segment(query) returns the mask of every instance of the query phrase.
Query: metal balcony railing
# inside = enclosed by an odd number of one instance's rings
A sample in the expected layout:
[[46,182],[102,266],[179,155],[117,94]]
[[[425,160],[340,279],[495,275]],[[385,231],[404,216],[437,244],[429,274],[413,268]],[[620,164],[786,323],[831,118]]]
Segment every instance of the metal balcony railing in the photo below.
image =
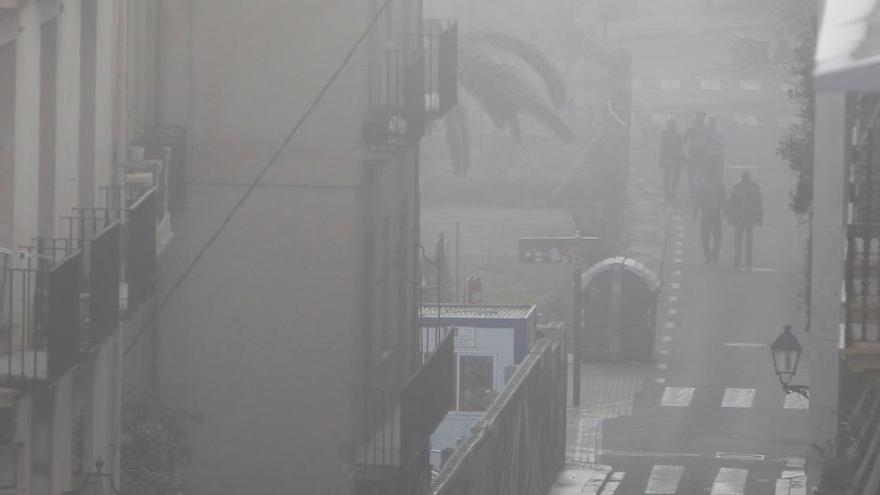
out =
[[431,118],[441,118],[458,103],[458,21],[451,20],[425,19],[423,23],[423,48],[426,60],[425,93],[426,113]]
[[10,254],[0,255],[0,335],[0,383],[10,386],[20,387],[54,380],[78,362],[81,354],[80,336],[83,257],[82,251],[76,251],[73,255],[51,264],[49,256],[35,255],[16,257]]
[[454,399],[454,354],[452,333],[445,329],[440,329],[435,333],[436,343],[432,346],[433,352],[424,355],[423,363],[400,392],[375,388],[366,390],[363,394],[359,446],[355,454],[355,464],[359,467],[358,480],[364,483],[379,483],[375,486],[389,486],[382,483],[389,479],[418,481],[418,473],[426,472],[429,437],[452,406]]
[[365,145],[371,150],[380,151],[404,147],[418,141],[423,135],[426,115],[425,108],[425,60],[423,54],[417,50],[389,49],[382,56],[383,62],[366,66],[367,100],[367,112],[363,126],[363,137]]

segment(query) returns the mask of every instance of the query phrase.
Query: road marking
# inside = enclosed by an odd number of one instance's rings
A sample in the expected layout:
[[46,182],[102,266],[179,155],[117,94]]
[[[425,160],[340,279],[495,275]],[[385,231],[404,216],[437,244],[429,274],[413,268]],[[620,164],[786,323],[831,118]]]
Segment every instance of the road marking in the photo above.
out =
[[678,79],[665,78],[660,80],[660,85],[663,90],[681,90],[681,81]]
[[681,258],[674,258],[673,262],[679,264],[683,263],[683,259]]
[[769,273],[776,272],[777,270],[773,268],[748,268],[747,271],[760,272],[765,272]]
[[645,491],[645,495],[674,495],[677,491],[678,485],[683,474],[684,466],[659,465],[655,465],[652,469]]
[[753,115],[745,114],[736,114],[734,118],[737,124],[741,126],[758,126],[759,122],[757,118]]
[[756,166],[748,165],[730,165],[726,167],[728,168],[738,170],[748,170],[757,169],[757,167]]
[[738,347],[745,347],[749,348],[751,347],[758,348],[762,348],[768,346],[764,343],[742,342],[734,342],[732,343],[724,343],[723,346]]
[[670,336],[663,336],[661,339],[662,342],[666,342],[667,343],[672,341],[672,337]]
[[740,88],[745,91],[761,91],[761,85],[759,81],[749,80],[739,81]]
[[748,453],[738,453],[720,452],[715,453],[715,458],[720,459],[735,460],[758,461],[762,461],[766,459],[766,456],[762,454]]
[[[806,495],[807,491],[806,488],[805,471],[801,470],[796,471],[783,471],[780,480],[777,480],[776,490],[776,494],[791,495]],[[782,481],[783,491],[780,491],[780,483]]]
[[661,405],[669,407],[685,407],[689,406],[694,394],[695,388],[691,387],[666,387],[661,400]]
[[794,457],[786,459],[786,467],[789,468],[803,469],[806,464],[806,459]]
[[655,380],[657,384],[665,384],[666,382],[666,378],[660,377],[659,377]]
[[809,401],[810,400],[798,393],[789,393],[785,396],[784,409],[809,409]]
[[654,189],[650,187],[645,187],[644,186],[643,191],[648,193],[652,193],[656,192],[655,189]]
[[668,121],[672,119],[672,116],[668,114],[652,114],[650,117],[652,124],[659,126],[665,126]]
[[673,217],[674,219],[675,220],[679,222],[683,221],[683,217],[677,215]]
[[675,243],[676,246],[683,246],[684,244],[684,242],[680,240],[676,240]]
[[669,356],[671,351],[663,349],[658,351],[658,354],[662,356]]
[[672,282],[671,284],[670,282],[670,288],[673,289],[679,289],[680,287],[680,283],[676,282]]
[[727,408],[751,408],[754,402],[756,390],[752,388],[726,388],[722,402],[722,407]]
[[600,494],[601,495],[613,495],[615,494],[625,475],[625,472],[614,472],[606,483]]
[[678,249],[674,251],[674,255],[683,255],[683,250],[679,249]]
[[663,371],[667,370],[668,369],[668,365],[665,363],[658,363],[657,365],[657,369]]
[[682,271],[680,270],[674,270],[673,272],[673,276],[680,277],[682,275]]
[[664,326],[668,329],[674,329],[675,327],[675,323],[673,322],[666,322]]
[[714,80],[700,79],[700,85],[701,89],[705,90],[709,90],[716,91],[721,90],[721,82],[718,80]]
[[678,300],[678,296],[674,295],[670,296],[669,296],[667,300],[671,303],[677,302]]
[[749,471],[745,469],[729,468],[720,468],[712,487],[710,495],[742,495]]
[[676,237],[677,237],[681,238],[685,236],[685,233],[680,231],[676,233]]
[[671,316],[676,316],[678,313],[677,309],[675,308],[671,308],[666,312]]
[[677,230],[681,231],[685,230],[685,227],[682,225],[678,225],[676,226]]

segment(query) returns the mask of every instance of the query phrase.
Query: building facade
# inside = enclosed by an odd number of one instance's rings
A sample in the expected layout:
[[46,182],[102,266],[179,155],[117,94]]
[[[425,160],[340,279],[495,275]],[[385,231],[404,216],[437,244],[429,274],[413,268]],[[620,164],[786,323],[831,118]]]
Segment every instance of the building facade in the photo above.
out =
[[188,205],[160,267],[161,291],[177,289],[163,309],[157,334],[160,381],[192,385],[194,409],[204,417],[194,436],[195,459],[187,481],[188,494],[252,493],[423,494],[429,487],[428,438],[452,403],[452,343],[431,356],[424,352],[416,322],[419,288],[419,239],[418,146],[425,125],[455,104],[456,24],[422,19],[421,0],[298,1],[187,0],[163,3],[158,111],[163,125],[185,126],[189,144]]
[[877,147],[880,128],[877,118],[880,107],[880,52],[874,40],[876,33],[875,24],[880,15],[876,1],[853,6],[846,2],[825,2],[822,9],[814,81],[816,87],[814,185],[813,199],[810,334],[806,355],[810,371],[810,426],[814,448],[808,469],[809,485],[822,493],[862,495],[880,491],[880,373],[880,271],[880,211],[877,207],[877,181],[880,163]]
[[[154,296],[157,236],[167,239],[170,234],[170,217],[163,232],[157,229],[169,195],[160,178],[168,175],[170,148],[148,159],[130,160],[128,150],[156,120],[146,101],[153,92],[153,80],[125,78],[127,64],[149,68],[154,66],[143,39],[129,39],[142,27],[155,25],[157,10],[119,0],[5,0],[0,3],[0,398],[0,492],[28,494],[109,493],[120,484],[121,409],[123,385],[122,358],[125,333],[133,331]],[[136,166],[149,170],[137,177]]]

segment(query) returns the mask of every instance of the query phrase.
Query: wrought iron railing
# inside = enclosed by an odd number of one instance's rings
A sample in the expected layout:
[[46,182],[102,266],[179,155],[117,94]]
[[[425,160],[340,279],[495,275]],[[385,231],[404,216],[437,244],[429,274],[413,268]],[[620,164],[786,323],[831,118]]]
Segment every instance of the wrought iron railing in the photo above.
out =
[[451,20],[425,19],[423,23],[423,47],[426,61],[425,90],[426,110],[429,118],[440,118],[456,105],[458,100],[458,21]]
[[167,201],[168,209],[172,215],[176,215],[183,211],[186,205],[187,150],[187,133],[185,127],[177,126],[162,126],[158,127],[147,127],[141,144],[145,147],[145,159],[161,159],[165,161],[167,178],[162,184],[167,184],[167,190],[160,193],[159,204],[164,204],[162,194],[167,195]]
[[454,404],[455,386],[454,337],[451,332],[447,332],[424,364],[406,385],[401,393],[401,410],[402,454],[405,459],[409,459],[421,449],[426,448],[429,437],[444,418]]
[[382,56],[383,62],[366,66],[367,113],[363,127],[363,139],[367,147],[374,150],[380,150],[406,146],[418,141],[423,135],[425,123],[425,59],[420,50],[389,49]]

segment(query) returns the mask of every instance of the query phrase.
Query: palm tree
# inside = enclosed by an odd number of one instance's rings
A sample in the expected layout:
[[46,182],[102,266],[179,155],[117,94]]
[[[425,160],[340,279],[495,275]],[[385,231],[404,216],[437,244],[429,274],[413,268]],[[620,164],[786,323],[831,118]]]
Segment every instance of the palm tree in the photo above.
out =
[[[572,131],[555,110],[566,102],[566,88],[561,76],[548,60],[538,49],[526,42],[511,36],[494,32],[482,32],[461,37],[459,52],[459,86],[490,118],[499,129],[508,131],[519,142],[522,137],[520,119],[525,115],[548,127],[560,140],[567,141],[573,138]],[[470,132],[465,108],[459,104],[444,117],[446,136],[455,175],[464,176],[470,168]],[[510,57],[516,59],[532,70],[543,84],[546,96],[517,67],[509,62]]]

